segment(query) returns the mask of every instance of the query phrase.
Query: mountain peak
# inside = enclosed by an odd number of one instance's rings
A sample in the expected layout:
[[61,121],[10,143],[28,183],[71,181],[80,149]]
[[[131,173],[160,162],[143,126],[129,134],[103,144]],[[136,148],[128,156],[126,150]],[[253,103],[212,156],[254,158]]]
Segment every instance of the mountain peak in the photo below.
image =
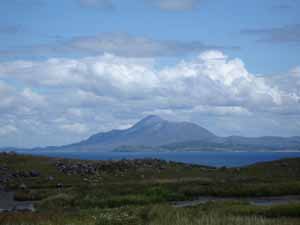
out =
[[[182,142],[194,140],[206,140],[211,139],[216,137],[214,134],[196,124],[185,122],[172,122],[155,115],[149,115],[144,118],[128,129],[112,131],[104,133],[95,134],[85,141],[81,142],[79,147],[83,149],[92,149],[111,150],[121,146],[146,146],[153,147],[158,146],[165,145],[177,142]],[[69,147],[74,149],[74,145]]]
[[157,122],[162,121],[164,120],[160,117],[156,115],[148,115],[148,116],[141,120],[141,121],[148,122]]
[[145,127],[154,126],[163,122],[164,122],[166,121],[161,118],[161,117],[154,115],[150,115],[146,117],[135,124],[132,128],[141,128]]

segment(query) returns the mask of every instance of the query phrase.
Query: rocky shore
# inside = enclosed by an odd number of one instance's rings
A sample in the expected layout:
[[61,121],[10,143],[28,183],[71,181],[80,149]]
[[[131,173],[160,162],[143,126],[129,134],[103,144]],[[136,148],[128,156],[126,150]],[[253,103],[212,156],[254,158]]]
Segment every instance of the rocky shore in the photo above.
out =
[[123,160],[109,161],[87,161],[65,160],[57,160],[55,163],[57,170],[65,174],[70,175],[94,175],[98,173],[105,172],[113,173],[117,174],[120,173],[124,173],[131,169],[139,170],[141,168],[145,169],[146,168],[153,169],[159,172],[167,168],[168,162],[156,159],[143,159],[127,160]]
[[[83,177],[96,176],[94,175],[100,176],[104,174],[119,175],[121,176],[129,170],[141,171],[146,169],[150,169],[155,171],[159,173],[167,168],[170,163],[176,164],[175,163],[154,159],[117,160],[111,161],[95,161],[73,160],[54,158],[49,159],[49,161],[56,169],[58,173],[70,176],[74,175]],[[23,169],[22,168],[14,169],[10,168],[9,165],[0,165],[0,189],[5,186],[12,181],[20,180],[33,179],[45,179],[45,175],[47,181],[55,181],[55,176],[52,174],[43,174],[38,168],[34,168],[29,170]],[[4,152],[0,153],[0,157],[5,158],[5,157],[10,158],[17,154],[13,152],[8,153]],[[27,187],[24,183],[20,183],[18,189],[26,189]]]

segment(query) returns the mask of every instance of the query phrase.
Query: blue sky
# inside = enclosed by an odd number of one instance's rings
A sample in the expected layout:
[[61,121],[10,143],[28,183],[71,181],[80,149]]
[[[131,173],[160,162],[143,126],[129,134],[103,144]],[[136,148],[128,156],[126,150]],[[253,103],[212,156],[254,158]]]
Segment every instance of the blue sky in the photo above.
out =
[[[27,146],[62,144],[83,139],[94,132],[107,130],[120,126],[121,128],[129,126],[142,117],[150,113],[155,113],[176,120],[188,120],[196,122],[221,135],[244,135],[248,136],[271,135],[291,136],[300,134],[299,114],[300,62],[300,0],[257,0],[247,1],[225,0],[66,0],[1,0],[0,7],[0,97],[6,102],[0,108],[0,146],[10,145]],[[82,102],[75,102],[72,92],[84,96]],[[202,88],[203,84],[212,86],[205,93]],[[214,96],[209,102],[203,101],[207,96]],[[260,124],[252,125],[257,118],[261,119]],[[138,85],[144,89],[131,90]],[[38,127],[42,132],[36,133],[34,127]],[[156,101],[150,101],[153,94]],[[71,112],[72,116],[67,116],[66,112]],[[190,97],[184,100],[183,95]],[[271,132],[280,128],[281,131]],[[121,107],[120,102],[126,104]]]
[[[37,45],[48,45],[53,46],[57,42],[67,42],[71,39],[77,37],[95,36],[104,33],[123,33],[134,36],[143,37],[159,40],[170,40],[186,42],[200,42],[207,45],[224,47],[226,53],[235,57],[241,57],[251,72],[258,73],[268,73],[272,74],[285,71],[298,64],[299,50],[299,37],[294,40],[287,40],[277,44],[270,40],[259,42],[264,37],[272,34],[248,34],[243,31],[248,30],[282,28],[300,23],[299,13],[300,1],[294,1],[267,0],[261,1],[238,1],[230,0],[214,1],[198,0],[187,3],[188,9],[182,3],[182,9],[161,9],[156,0],[148,0],[140,1],[136,0],[114,1],[107,8],[105,1],[93,0],[86,1],[74,0],[57,1],[35,0],[15,0],[11,1],[5,0],[1,2],[0,17],[1,49],[7,51],[33,47]],[[1,60],[25,57],[17,53],[10,57],[2,56]],[[289,32],[299,32],[299,27]],[[35,56],[30,56],[26,53],[26,57],[39,58]],[[40,54],[44,57],[48,55]]]

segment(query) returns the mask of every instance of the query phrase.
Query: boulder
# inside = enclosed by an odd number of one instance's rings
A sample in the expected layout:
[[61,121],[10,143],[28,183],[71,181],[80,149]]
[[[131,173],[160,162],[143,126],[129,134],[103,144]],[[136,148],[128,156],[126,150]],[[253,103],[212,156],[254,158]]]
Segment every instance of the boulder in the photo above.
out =
[[40,173],[36,171],[32,170],[31,172],[30,170],[30,176],[32,177],[36,177],[40,176]]
[[23,183],[19,185],[19,188],[23,190],[26,190],[27,188],[27,186]]
[[49,181],[53,181],[54,179],[54,177],[52,176],[50,176],[46,179]]
[[63,188],[63,184],[61,183],[57,183],[56,187],[60,189]]
[[28,204],[19,204],[13,207],[12,211],[15,212],[34,212],[35,210],[34,206],[32,206],[34,205],[30,203]]

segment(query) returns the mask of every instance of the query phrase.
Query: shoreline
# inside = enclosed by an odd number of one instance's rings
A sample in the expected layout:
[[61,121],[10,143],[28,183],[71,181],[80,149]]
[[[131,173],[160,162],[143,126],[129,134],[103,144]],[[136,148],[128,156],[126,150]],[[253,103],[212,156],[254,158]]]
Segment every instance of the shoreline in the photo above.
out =
[[288,151],[278,151],[274,152],[264,151],[224,151],[189,151],[185,152],[181,151],[173,152],[174,151],[164,152],[94,152],[87,152],[70,151],[62,152],[54,151],[56,152],[49,151],[39,152],[24,151],[16,153],[19,154],[41,157],[82,160],[95,161],[119,161],[125,159],[125,160],[144,159],[156,159],[173,162],[212,167],[226,167],[231,168],[247,166],[262,162],[268,162],[285,159],[294,158],[300,158],[300,152]]

